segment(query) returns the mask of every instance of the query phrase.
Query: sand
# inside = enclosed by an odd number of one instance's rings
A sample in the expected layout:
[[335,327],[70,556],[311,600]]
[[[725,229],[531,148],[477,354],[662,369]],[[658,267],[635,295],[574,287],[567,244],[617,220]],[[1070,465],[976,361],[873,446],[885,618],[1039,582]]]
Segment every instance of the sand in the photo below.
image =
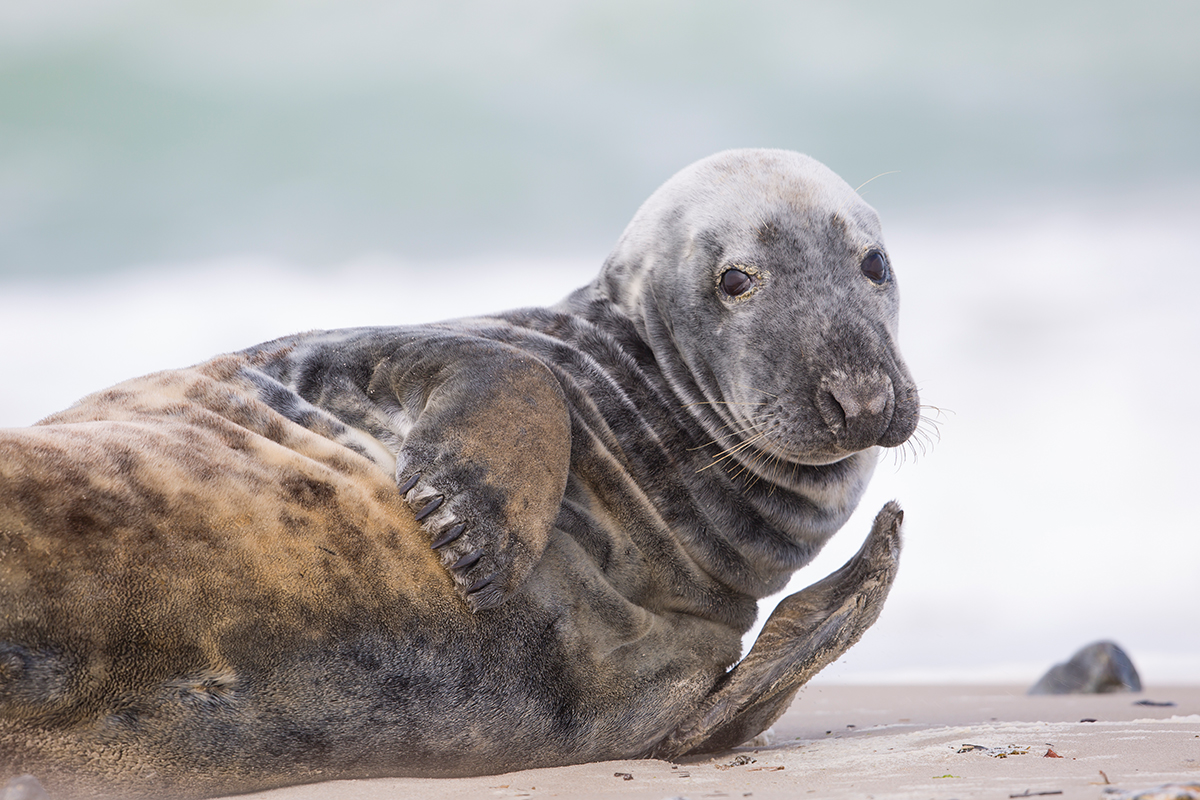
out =
[[[244,800],[396,800],[400,798],[533,798],[575,797],[644,800],[720,798],[1005,798],[1026,796],[1127,800],[1148,789],[1175,783],[1173,791],[1148,796],[1200,798],[1200,686],[1150,687],[1142,693],[1029,697],[1020,686],[949,686],[889,687],[818,685],[806,687],[775,727],[771,744],[675,763],[652,760],[616,761],[464,779],[388,779],[337,781],[238,796]],[[1140,700],[1174,705],[1143,705]]]

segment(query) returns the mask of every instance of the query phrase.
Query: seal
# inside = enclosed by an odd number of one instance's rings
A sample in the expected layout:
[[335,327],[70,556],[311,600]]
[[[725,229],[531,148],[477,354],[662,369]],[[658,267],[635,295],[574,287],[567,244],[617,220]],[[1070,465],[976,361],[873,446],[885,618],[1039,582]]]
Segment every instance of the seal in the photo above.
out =
[[335,778],[473,775],[614,758],[679,756],[736,746],[769,726],[808,678],[854,643],[879,613],[897,568],[902,511],[892,502],[880,512],[860,552],[840,570],[780,602],[749,653],[738,660],[759,599],[782,589],[848,518],[868,482],[880,448],[902,445],[920,420],[917,391],[896,346],[898,289],[875,212],[825,166],[792,151],[738,150],[713,155],[673,176],[638,211],[595,280],[555,305],[422,326],[309,332],[116,385],[30,427],[0,433],[0,765],[8,776],[32,774],[56,797],[203,797]]

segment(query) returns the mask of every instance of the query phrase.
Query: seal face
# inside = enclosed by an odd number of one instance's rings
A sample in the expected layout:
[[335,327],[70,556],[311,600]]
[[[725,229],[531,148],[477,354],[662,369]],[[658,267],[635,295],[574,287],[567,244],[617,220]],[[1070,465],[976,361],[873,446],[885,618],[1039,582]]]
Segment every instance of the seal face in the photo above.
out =
[[875,619],[895,573],[902,513],[893,503],[881,511],[863,548],[843,569],[782,601],[748,655],[733,667],[759,598],[780,590],[850,516],[873,470],[877,447],[903,444],[919,421],[917,392],[896,347],[898,290],[876,216],[846,184],[813,159],[786,151],[746,150],[720,153],[675,175],[640,208],[596,279],[556,305],[425,326],[309,332],[116,386],[28,429],[0,432],[0,762],[9,774],[33,773],[57,796],[199,797],[337,777],[478,774],[599,759],[698,752],[738,744],[769,726],[805,680],[851,645]]
[[656,349],[677,392],[695,402],[708,403],[718,418],[706,422],[760,437],[746,455],[764,453],[785,463],[829,464],[875,445],[894,446],[907,440],[919,418],[916,390],[895,345],[898,299],[894,277],[888,265],[877,215],[843,182],[817,162],[794,153],[748,151],[699,162],[676,176],[643,206],[601,275],[607,295],[639,323],[639,331]]

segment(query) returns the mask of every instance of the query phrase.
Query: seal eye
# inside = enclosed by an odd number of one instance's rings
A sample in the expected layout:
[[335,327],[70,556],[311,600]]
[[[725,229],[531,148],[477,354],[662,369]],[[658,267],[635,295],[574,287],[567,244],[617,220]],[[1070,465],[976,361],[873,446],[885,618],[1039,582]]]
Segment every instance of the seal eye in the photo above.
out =
[[878,251],[871,251],[864,259],[860,267],[863,274],[872,281],[878,284],[884,283],[888,277],[888,268],[887,263],[882,254]]
[[729,269],[723,273],[720,282],[721,289],[727,294],[732,297],[736,297],[744,294],[754,287],[755,283],[752,277],[747,273],[737,269]]

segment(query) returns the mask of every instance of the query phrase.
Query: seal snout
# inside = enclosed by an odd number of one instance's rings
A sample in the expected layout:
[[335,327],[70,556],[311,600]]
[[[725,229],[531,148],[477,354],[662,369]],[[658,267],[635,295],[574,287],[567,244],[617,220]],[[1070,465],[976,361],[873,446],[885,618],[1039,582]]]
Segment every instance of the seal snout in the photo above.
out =
[[886,375],[854,377],[843,375],[836,375],[822,379],[816,400],[817,408],[840,448],[849,451],[857,451],[879,444],[891,424],[895,408],[895,395],[891,379]]

